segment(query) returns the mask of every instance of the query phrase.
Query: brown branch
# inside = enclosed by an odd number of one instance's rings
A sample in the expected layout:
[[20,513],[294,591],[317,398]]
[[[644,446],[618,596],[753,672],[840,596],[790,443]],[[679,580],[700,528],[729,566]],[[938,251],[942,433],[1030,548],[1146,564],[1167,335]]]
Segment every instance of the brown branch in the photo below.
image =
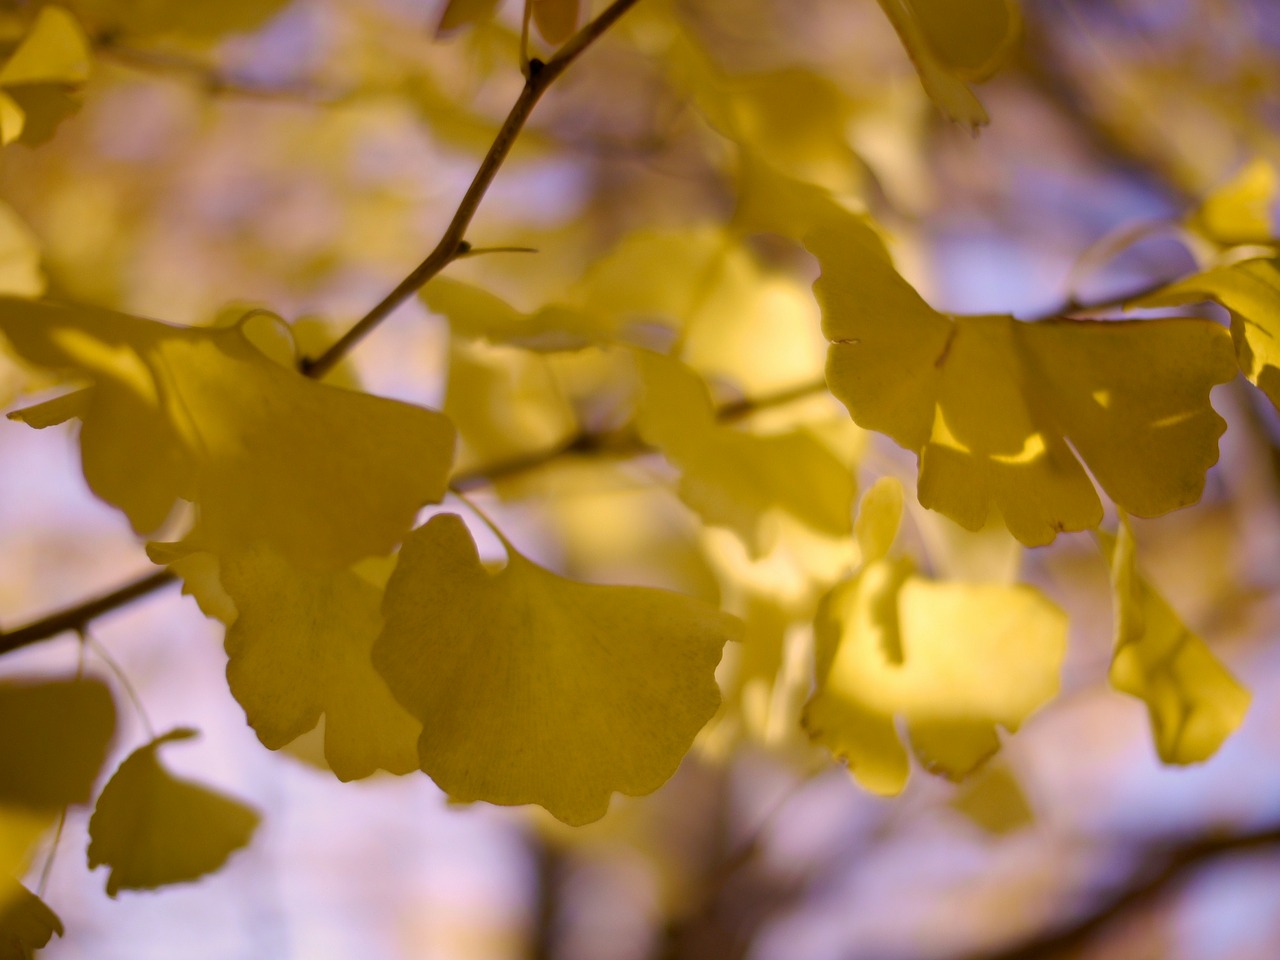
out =
[[177,580],[176,575],[167,569],[151,573],[110,592],[85,601],[12,631],[0,632],[0,656],[62,633],[81,630],[91,621]]
[[470,252],[465,234],[487,191],[540,98],[555,80],[592,44],[639,0],[615,0],[610,6],[580,30],[546,63],[536,60],[529,61],[525,85],[496,136],[444,233],[431,253],[382,300],[318,358],[304,361],[302,369],[308,376],[321,377],[330,370],[362,339],[388,316],[454,260]]
[[1280,826],[1269,826],[1255,832],[1226,836],[1201,837],[1183,844],[1156,850],[1127,885],[1099,901],[1088,913],[1050,931],[1005,948],[989,952],[969,954],[963,960],[1050,960],[1057,957],[1076,956],[1114,922],[1150,905],[1187,879],[1196,871],[1220,858],[1266,848],[1280,846]]

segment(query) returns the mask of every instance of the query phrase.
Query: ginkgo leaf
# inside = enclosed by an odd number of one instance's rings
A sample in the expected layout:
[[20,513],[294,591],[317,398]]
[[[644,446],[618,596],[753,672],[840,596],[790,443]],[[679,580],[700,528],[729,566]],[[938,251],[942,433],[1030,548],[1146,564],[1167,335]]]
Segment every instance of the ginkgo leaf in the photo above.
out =
[[299,568],[340,569],[363,557],[386,554],[409,528],[419,507],[443,496],[455,438],[449,420],[434,411],[316,383],[268,358],[247,338],[246,323],[228,329],[182,328],[94,308],[0,298],[0,328],[23,359],[94,382],[86,399],[80,440],[85,477],[95,493],[124,511],[138,533],[154,530],[166,519],[178,497],[198,503],[205,544],[215,552],[240,550],[262,541]]
[[40,268],[41,253],[38,241],[34,234],[11,207],[6,204],[0,204],[0,293],[26,297],[41,295],[45,286],[45,279]]
[[636,421],[643,440],[659,448],[681,471],[679,495],[709,523],[731,527],[757,554],[763,547],[761,521],[772,508],[784,511],[815,529],[836,536],[847,536],[852,530],[852,508],[855,486],[851,466],[842,462],[815,437],[802,428],[774,435],[754,435],[716,422],[708,387],[693,371],[675,359],[637,349],[635,356],[642,387]]
[[579,0],[527,0],[531,5],[532,18],[543,38],[550,44],[557,45],[568,39],[577,27],[579,21],[581,4]]
[[0,88],[47,83],[66,84],[80,84],[88,79],[91,59],[88,41],[74,16],[62,7],[50,5],[41,7],[30,29],[13,55],[0,68]]
[[1267,160],[1259,158],[1247,165],[1230,181],[1210,194],[1203,203],[1188,219],[1189,226],[1217,242],[1228,246],[1255,243],[1265,243],[1273,238],[1270,209],[1279,185],[1275,167]]
[[471,284],[440,276],[424,287],[420,297],[431,311],[447,318],[454,335],[470,339],[484,339],[496,344],[507,344],[528,350],[549,352],[581,349],[594,343],[610,341],[617,336],[616,326],[607,317],[586,313],[565,305],[551,304],[531,313],[518,311],[499,297]]
[[66,805],[87,803],[91,799],[93,786],[103,765],[116,723],[115,707],[107,686],[97,679],[10,680],[0,683],[0,729],[9,732],[0,739],[0,805],[55,812]]
[[[1033,587],[930,582],[918,576],[907,559],[874,559],[824,597],[815,623],[816,688],[805,709],[803,722],[811,737],[845,760],[862,786],[880,794],[895,794],[905,786],[909,770],[907,753],[896,732],[895,716],[904,720],[913,750],[926,768],[954,779],[968,774],[999,749],[998,726],[1012,732],[1056,694],[1066,643],[1066,616]],[[885,516],[865,521],[864,529],[886,531],[901,503],[881,487],[875,487],[859,510],[881,512]]]
[[459,516],[437,515],[406,538],[384,599],[385,628],[373,647],[373,662],[399,701],[424,725],[418,747],[422,769],[455,800],[542,805],[563,822],[580,825],[603,817],[613,791],[636,796],[653,791],[672,775],[699,729],[711,718],[720,700],[714,674],[724,643],[738,635],[740,621],[690,597],[650,588],[591,585],[568,580],[532,563],[509,546],[506,567],[494,574],[481,566],[474,542]]
[[579,422],[565,392],[558,384],[546,357],[513,348],[491,347],[481,343],[452,342],[450,346],[447,387],[443,411],[457,427],[459,442],[458,470],[463,471],[476,467],[513,462],[537,452],[552,449],[576,434]]
[[949,0],[878,0],[896,30],[915,66],[928,95],[950,118],[973,127],[985,124],[989,118],[981,104],[967,86],[965,81],[981,81],[991,76],[1006,58],[1021,29],[1021,16],[1017,0],[971,0],[962,4]]
[[22,885],[13,880],[3,879],[0,883],[0,960],[30,960],[36,951],[46,946],[54,935],[63,936],[65,931],[60,918],[37,896]]
[[990,835],[1003,836],[1034,824],[1034,813],[1017,779],[1006,765],[992,762],[980,774],[964,784],[948,804]]
[[133,752],[118,769],[102,791],[89,824],[88,864],[91,869],[104,864],[110,869],[105,891],[114,898],[121,889],[146,889],[193,880],[220,868],[231,854],[248,843],[260,819],[256,812],[238,801],[192,782],[174,777],[161,765],[156,752],[164,744],[196,737],[196,730],[179,728],[161,736]]
[[92,23],[132,38],[154,35],[173,36],[195,40],[211,40],[226,34],[243,33],[257,28],[285,7],[289,0],[219,0],[215,3],[191,2],[169,2],[165,0],[75,0],[74,6]]
[[1085,466],[1113,501],[1130,513],[1153,517],[1198,501],[1207,469],[1218,460],[1217,440],[1226,425],[1209,404],[1209,389],[1234,377],[1235,365],[1227,332],[1215,323],[1195,318],[1116,322],[1063,320],[1024,323],[1007,316],[947,316],[934,311],[894,269],[880,240],[864,222],[850,215],[826,223],[805,240],[823,268],[814,289],[823,311],[823,330],[829,341],[827,384],[860,426],[886,434],[919,457],[918,500],[972,530],[980,529],[996,509],[1015,538],[1028,545],[1049,544],[1059,532],[1093,528],[1102,520],[1102,506]]
[[492,17],[501,0],[448,0],[442,12],[436,31],[437,37],[448,34],[463,27],[486,21]]
[[1146,702],[1159,757],[1166,763],[1187,764],[1204,761],[1213,755],[1229,735],[1241,725],[1252,698],[1200,638],[1190,630],[1137,569],[1135,541],[1127,519],[1123,517],[1116,537],[1100,531],[1096,534],[1110,562],[1115,613],[1115,648],[1110,673],[1111,685]]
[[1280,272],[1276,261],[1259,259],[1218,267],[1177,282],[1131,304],[1140,307],[1176,306],[1207,299],[1215,300],[1230,312],[1232,337],[1240,370],[1280,409]]
[[222,559],[219,576],[238,613],[226,632],[227,676],[231,691],[245,711],[249,723],[267,748],[279,749],[314,727],[323,714],[325,759],[339,780],[361,779],[381,769],[400,774],[418,769],[417,742],[421,725],[397,703],[371,664],[370,653],[382,625],[380,606],[391,562],[383,559],[364,561],[354,569],[316,574],[298,570],[264,547]]

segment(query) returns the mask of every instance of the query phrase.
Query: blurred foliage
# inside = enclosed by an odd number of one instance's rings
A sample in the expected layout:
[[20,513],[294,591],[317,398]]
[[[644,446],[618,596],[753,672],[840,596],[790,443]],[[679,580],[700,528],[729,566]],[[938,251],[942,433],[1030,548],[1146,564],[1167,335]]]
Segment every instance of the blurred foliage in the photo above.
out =
[[[0,4],[0,399],[45,442],[74,429],[87,490],[122,513],[133,557],[164,566],[224,630],[226,673],[211,678],[260,741],[342,781],[353,812],[384,782],[421,805],[403,816],[516,829],[531,864],[517,934],[504,940],[500,921],[441,954],[553,957],[959,957],[1048,955],[1059,947],[1108,953],[1107,924],[1206,863],[1275,842],[1280,779],[1257,770],[1274,745],[1275,638],[1280,550],[1280,294],[1275,225],[1280,124],[1280,24],[1269,0],[617,0],[310,0],[14,2]],[[0,513],[10,530],[0,602],[5,673],[0,688],[0,958],[51,948],[86,957],[87,907],[54,898],[47,883],[66,827],[115,894],[249,870],[290,809],[259,783],[242,800],[168,771],[159,748],[194,736],[189,716],[158,737],[141,703],[168,689],[182,703],[190,670],[135,677],[86,633],[95,620],[163,585],[158,577],[94,602],[90,586],[52,583],[32,556],[93,557],[96,542],[75,523]],[[1140,922],[1178,957],[1178,914],[1151,909]],[[344,827],[309,844],[363,843],[372,829],[343,806]],[[427,946],[406,933],[385,954],[419,956]],[[74,661],[47,639],[79,633]],[[422,912],[405,896],[394,922]]]

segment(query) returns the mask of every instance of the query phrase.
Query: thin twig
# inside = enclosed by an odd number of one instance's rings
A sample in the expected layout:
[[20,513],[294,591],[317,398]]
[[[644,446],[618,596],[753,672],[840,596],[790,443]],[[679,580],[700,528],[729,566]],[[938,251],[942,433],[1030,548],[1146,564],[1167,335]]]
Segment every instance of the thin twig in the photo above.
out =
[[548,61],[530,60],[525,85],[487,152],[455,213],[436,246],[419,265],[373,308],[317,359],[303,361],[302,369],[308,376],[321,377],[330,370],[362,339],[388,316],[454,260],[470,251],[465,234],[487,191],[540,98],[555,80],[592,44],[626,13],[639,0],[615,0],[601,14],[582,28]]

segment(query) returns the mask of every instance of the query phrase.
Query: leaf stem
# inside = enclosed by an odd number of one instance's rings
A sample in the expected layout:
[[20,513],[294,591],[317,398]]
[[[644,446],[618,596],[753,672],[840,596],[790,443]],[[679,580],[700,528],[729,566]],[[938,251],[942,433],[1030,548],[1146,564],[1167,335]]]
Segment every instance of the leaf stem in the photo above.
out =
[[536,59],[529,61],[524,87],[498,132],[437,245],[413,271],[318,358],[303,361],[302,370],[308,376],[322,378],[361,340],[395,310],[452,262],[470,251],[465,234],[483,199],[537,103],[548,88],[582,53],[626,13],[639,0],[615,0],[601,14],[581,28],[545,63]]

